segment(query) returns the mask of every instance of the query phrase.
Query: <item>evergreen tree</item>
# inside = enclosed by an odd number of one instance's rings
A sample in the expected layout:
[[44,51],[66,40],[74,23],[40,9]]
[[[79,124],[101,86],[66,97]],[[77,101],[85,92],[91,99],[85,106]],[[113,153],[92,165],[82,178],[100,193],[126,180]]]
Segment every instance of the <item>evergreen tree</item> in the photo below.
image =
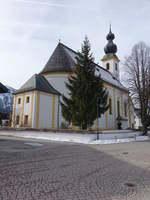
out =
[[74,72],[74,74],[68,78],[68,83],[67,81],[66,86],[69,92],[69,96],[68,98],[64,96],[63,95],[63,100],[61,103],[62,109],[62,113],[65,120],[81,128],[82,129],[86,129],[91,127],[96,119],[97,119],[97,115],[99,117],[108,109],[107,100],[108,95],[106,91],[103,86],[103,82],[101,78],[102,77],[96,75],[96,64],[94,64],[94,59],[91,53],[90,52],[90,45],[89,41],[87,37],[85,37],[85,39],[82,45],[82,50],[78,53],[76,58],[77,62]]

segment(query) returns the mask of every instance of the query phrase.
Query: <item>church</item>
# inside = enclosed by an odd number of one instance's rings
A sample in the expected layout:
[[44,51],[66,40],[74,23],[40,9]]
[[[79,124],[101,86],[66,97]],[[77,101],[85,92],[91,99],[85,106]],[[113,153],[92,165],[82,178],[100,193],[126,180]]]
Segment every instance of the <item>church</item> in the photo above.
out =
[[[62,128],[62,124],[66,122],[65,121],[62,115],[60,102],[61,100],[61,95],[69,95],[65,84],[67,81],[68,77],[72,74],[76,64],[76,60],[77,52],[68,47],[60,42],[59,42],[53,53],[47,63],[44,67],[39,74],[35,74],[28,80],[25,83],[19,90],[15,91],[14,96],[14,100],[12,120],[12,127],[27,127],[39,129],[55,129]],[[120,81],[120,73],[119,64],[120,60],[116,54],[117,52],[117,46],[113,41],[115,37],[110,28],[110,30],[106,38],[108,42],[107,43],[104,49],[105,54],[101,60],[102,65],[95,64],[97,69],[97,74],[101,74],[102,80],[103,78],[104,86],[107,90],[109,95],[108,98],[109,108],[99,119],[95,120],[94,126],[91,128],[94,130],[112,130],[118,128],[118,122],[121,123],[122,130],[123,129],[129,128],[133,127],[134,122],[133,113],[133,106],[130,98],[128,89],[124,87]],[[74,129],[78,128],[72,124],[69,128]]]

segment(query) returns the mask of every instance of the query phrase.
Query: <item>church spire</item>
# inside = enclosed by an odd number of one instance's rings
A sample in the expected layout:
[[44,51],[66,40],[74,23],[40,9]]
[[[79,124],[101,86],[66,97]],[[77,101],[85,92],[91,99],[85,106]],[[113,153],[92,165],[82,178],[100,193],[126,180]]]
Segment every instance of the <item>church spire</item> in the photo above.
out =
[[119,61],[120,61],[116,54],[117,52],[117,45],[113,43],[114,38],[115,40],[115,35],[113,34],[111,29],[111,25],[110,24],[110,29],[108,34],[107,34],[106,38],[108,41],[108,42],[105,47],[104,50],[105,54],[103,58],[102,59],[102,64],[103,68],[104,68],[110,72],[111,72],[114,77],[119,80],[120,73],[119,66]]
[[111,24],[110,26],[110,30],[107,36],[106,37],[106,38],[108,41],[107,45],[104,47],[104,51],[106,55],[109,54],[116,54],[117,50],[117,45],[113,43],[114,38],[115,40],[115,35],[112,33],[111,28]]

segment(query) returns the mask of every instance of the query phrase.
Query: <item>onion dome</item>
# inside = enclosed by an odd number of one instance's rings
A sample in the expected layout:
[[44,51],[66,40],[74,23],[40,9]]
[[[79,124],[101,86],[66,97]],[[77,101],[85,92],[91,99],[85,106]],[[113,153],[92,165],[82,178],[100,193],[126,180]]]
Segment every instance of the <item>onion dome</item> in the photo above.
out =
[[111,32],[111,28],[110,26],[110,30],[107,36],[106,37],[106,38],[108,41],[107,45],[104,47],[104,50],[105,54],[115,54],[117,51],[117,45],[113,43],[114,38],[115,40],[115,35]]

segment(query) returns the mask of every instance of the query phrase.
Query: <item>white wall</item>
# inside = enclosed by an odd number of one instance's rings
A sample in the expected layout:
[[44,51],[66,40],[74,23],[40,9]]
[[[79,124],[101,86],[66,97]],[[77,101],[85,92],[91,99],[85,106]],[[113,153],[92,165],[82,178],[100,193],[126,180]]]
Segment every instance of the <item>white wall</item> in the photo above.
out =
[[[43,92],[40,92],[39,109],[39,119],[38,128],[52,128],[57,128],[58,114],[58,96],[52,94],[48,94]],[[54,108],[54,127],[53,126],[53,110]],[[55,96],[55,104],[53,108],[53,101],[53,100]]]
[[[120,102],[120,115],[125,118],[129,118],[127,117],[129,116],[125,117],[124,104],[126,101],[128,104],[128,93],[125,92],[119,89],[115,88],[115,91],[113,87],[107,84],[105,84],[106,87],[110,97],[112,98],[112,114],[113,115],[109,114],[109,109],[104,115],[103,114],[99,120],[98,118],[98,128],[101,129],[113,129],[117,128],[117,124],[116,120],[117,114],[117,100],[121,101]],[[62,94],[63,94],[67,96],[67,92],[65,84],[66,80],[67,81],[69,74],[65,73],[56,74],[51,73],[46,75],[45,76],[52,86],[56,89]],[[65,121],[63,118],[61,111],[61,105],[59,111],[59,128],[61,124],[61,123]],[[129,124],[127,120],[125,125],[125,123],[123,124],[124,128],[128,128]],[[95,120],[95,123],[93,127],[94,129],[97,127],[97,123]],[[111,61],[110,66],[114,65],[114,61]],[[114,90],[115,92],[115,107],[114,104]],[[113,67],[112,69],[114,69]],[[108,99],[109,101],[109,98]]]
[[65,96],[67,95],[66,84],[65,84],[67,81],[69,74],[70,73],[66,73],[54,74],[53,73],[51,74],[44,75],[45,77],[54,88],[62,94],[66,95]]
[[[113,99],[112,100],[112,114],[110,114],[109,109],[105,112],[105,114],[101,116],[102,117],[98,119],[98,128],[101,129],[116,129],[117,127],[117,123],[116,119],[118,115],[117,106],[117,100],[121,101],[120,102],[120,114],[123,118],[127,119],[127,121],[123,121],[122,124],[122,128],[124,129],[128,128],[128,116],[129,115],[125,116],[125,109],[124,104],[125,102],[128,103],[128,93],[126,93],[116,88],[114,88],[105,84],[105,88],[106,87],[109,94],[108,97],[108,101],[109,103],[109,98]],[[97,126],[95,121],[95,123],[95,129]],[[128,113],[128,108],[127,110],[127,115]],[[115,94],[115,99],[114,97]]]
[[[37,91],[33,91],[35,92],[28,92],[21,94],[16,95],[16,107],[14,104],[15,112],[13,112],[13,120],[15,119],[16,121],[16,117],[18,114],[20,118],[19,125],[17,125],[17,127],[23,127],[42,128],[57,128],[58,124],[58,96],[56,95],[46,93]],[[24,124],[24,119],[25,115],[28,115],[28,125]],[[28,103],[26,103],[26,97],[29,96],[30,98],[30,102]],[[18,104],[18,99],[21,98],[21,104]],[[55,104],[53,104],[53,100],[55,96]],[[16,126],[15,124],[16,124],[14,121],[13,126]],[[39,99],[38,96],[38,92],[39,94]],[[54,115],[53,112],[53,108],[54,110]],[[54,126],[54,127],[52,126],[53,124]],[[39,114],[38,112],[39,109]],[[54,121],[53,119],[54,116]],[[33,99],[33,103],[32,101]],[[32,116],[32,120],[31,118]]]
[[[120,75],[119,62],[112,58],[112,59],[104,61],[102,63],[103,68],[107,69],[106,65],[107,65],[108,62],[109,64],[110,69],[107,71],[110,71],[118,80]],[[116,72],[115,64],[117,64],[117,70]]]

